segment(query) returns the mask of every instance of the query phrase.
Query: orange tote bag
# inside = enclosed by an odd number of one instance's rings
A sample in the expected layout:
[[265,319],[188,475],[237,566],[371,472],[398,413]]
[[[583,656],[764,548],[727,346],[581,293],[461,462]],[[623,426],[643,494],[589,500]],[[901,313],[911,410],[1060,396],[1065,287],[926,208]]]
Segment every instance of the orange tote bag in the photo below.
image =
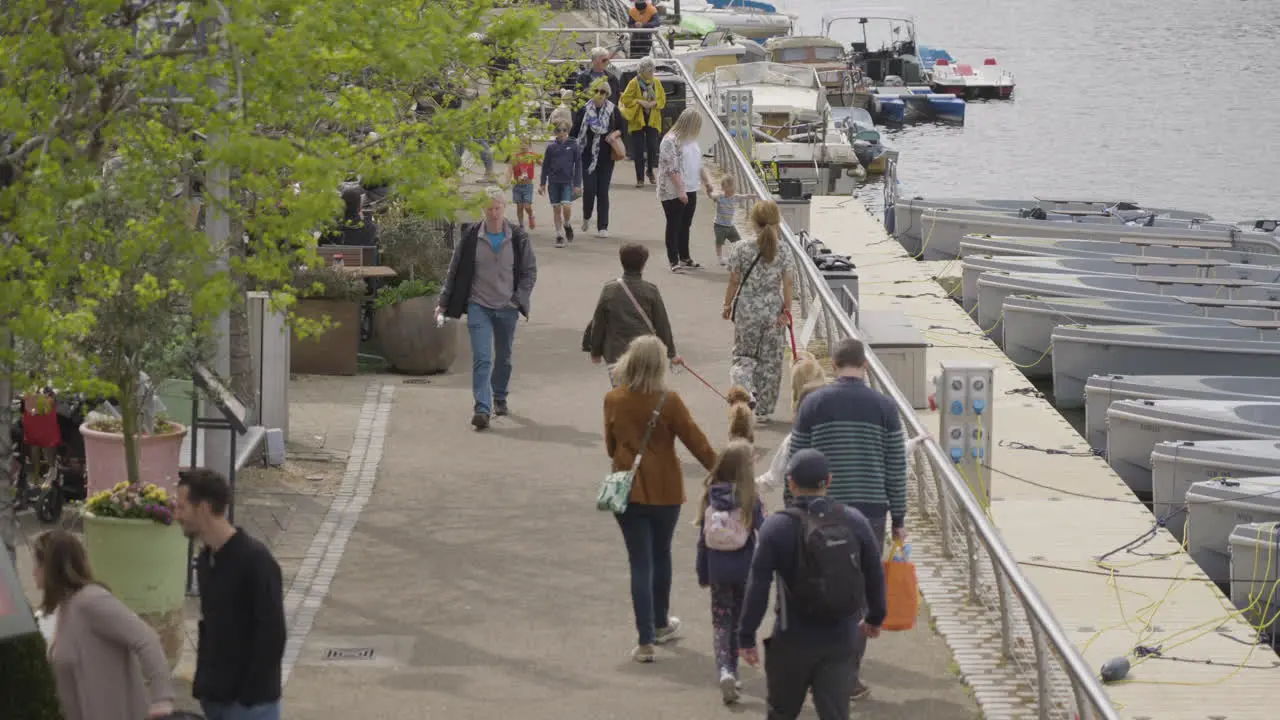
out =
[[887,614],[882,626],[882,630],[893,631],[911,630],[915,625],[919,607],[918,583],[914,564],[909,561],[910,550],[901,543],[895,543],[891,557],[884,562]]

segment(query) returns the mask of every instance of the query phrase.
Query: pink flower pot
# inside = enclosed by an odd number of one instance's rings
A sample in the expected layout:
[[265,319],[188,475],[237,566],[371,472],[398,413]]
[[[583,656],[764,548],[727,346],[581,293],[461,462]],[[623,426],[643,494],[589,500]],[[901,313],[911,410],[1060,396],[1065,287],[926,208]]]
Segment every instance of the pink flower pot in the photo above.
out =
[[[90,495],[129,480],[125,458],[124,435],[94,430],[84,423],[80,428],[84,442],[88,491]],[[174,423],[178,429],[169,433],[137,437],[140,478],[141,483],[152,483],[172,494],[176,489],[183,441],[188,427]]]

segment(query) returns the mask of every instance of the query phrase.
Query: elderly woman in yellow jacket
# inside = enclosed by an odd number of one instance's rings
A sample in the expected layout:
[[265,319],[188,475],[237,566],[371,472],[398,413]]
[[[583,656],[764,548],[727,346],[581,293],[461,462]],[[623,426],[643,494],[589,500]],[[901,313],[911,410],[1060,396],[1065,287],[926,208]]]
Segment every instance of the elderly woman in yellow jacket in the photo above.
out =
[[655,66],[651,57],[645,57],[639,62],[636,76],[629,82],[620,98],[621,112],[627,123],[632,156],[635,163],[636,187],[643,187],[646,175],[650,184],[657,185],[654,174],[658,164],[659,139],[662,128],[662,111],[666,103],[666,96],[661,82],[655,78]]

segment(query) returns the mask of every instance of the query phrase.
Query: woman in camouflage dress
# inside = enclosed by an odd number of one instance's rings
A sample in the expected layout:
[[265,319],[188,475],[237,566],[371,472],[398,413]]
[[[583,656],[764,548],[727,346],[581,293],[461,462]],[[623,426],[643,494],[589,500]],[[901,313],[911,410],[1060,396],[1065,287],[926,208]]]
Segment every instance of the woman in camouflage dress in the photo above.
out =
[[756,240],[738,243],[727,263],[730,274],[722,316],[734,322],[735,334],[731,368],[731,382],[745,388],[753,394],[757,422],[766,422],[776,407],[783,368],[784,335],[793,296],[794,268],[791,254],[781,246],[781,214],[774,201],[760,201],[753,206],[750,217],[756,229]]

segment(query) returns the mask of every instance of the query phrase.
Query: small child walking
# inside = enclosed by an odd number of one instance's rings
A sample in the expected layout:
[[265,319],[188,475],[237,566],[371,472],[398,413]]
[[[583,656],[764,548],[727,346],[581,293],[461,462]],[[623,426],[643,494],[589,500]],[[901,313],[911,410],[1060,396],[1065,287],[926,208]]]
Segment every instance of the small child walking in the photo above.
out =
[[716,464],[706,481],[698,521],[700,531],[697,547],[697,572],[700,587],[709,588],[714,636],[714,650],[722,699],[726,705],[736,703],[740,697],[741,685],[738,674],[738,654],[737,629],[756,540],[756,530],[764,521],[763,505],[757,497],[754,475],[754,447],[744,439],[732,439],[720,454]]
[[527,214],[529,230],[536,228],[533,205],[535,167],[542,163],[542,158],[531,150],[531,140],[527,137],[522,137],[519,151],[511,157],[510,168],[512,187],[512,202],[516,205],[518,224],[522,229],[525,225],[525,217]]
[[720,192],[712,192],[711,196],[716,202],[716,212],[713,223],[715,242],[715,250],[718,263],[722,266],[726,265],[726,261],[723,256],[723,248],[726,242],[735,243],[740,240],[740,235],[734,223],[737,208],[743,198],[736,195],[736,184],[733,176],[725,174],[721,180],[720,187]]
[[573,201],[582,193],[582,162],[580,148],[576,140],[569,139],[570,124],[560,121],[555,126],[555,139],[547,145],[543,160],[539,193],[546,195],[549,189],[556,235],[556,248],[565,247],[566,237],[570,243],[573,239],[571,216]]

